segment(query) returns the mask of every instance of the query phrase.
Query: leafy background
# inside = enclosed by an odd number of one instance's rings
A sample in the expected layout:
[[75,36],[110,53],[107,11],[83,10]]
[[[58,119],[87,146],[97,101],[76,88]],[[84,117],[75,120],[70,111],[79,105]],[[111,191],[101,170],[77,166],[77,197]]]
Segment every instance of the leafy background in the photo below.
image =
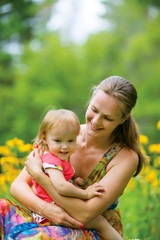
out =
[[[131,81],[137,88],[139,98],[136,107],[133,111],[133,115],[137,123],[141,136],[141,142],[143,149],[148,155],[150,159],[150,164],[141,175],[131,181],[121,198],[120,207],[124,224],[124,239],[146,239],[160,240],[160,235],[158,224],[160,219],[159,188],[160,147],[159,143],[160,135],[159,129],[160,111],[160,38],[160,2],[156,0],[106,0],[102,1],[105,12],[102,16],[103,20],[110,23],[110,27],[89,36],[86,42],[79,44],[74,43],[64,31],[65,38],[61,39],[61,31],[48,31],[46,25],[51,16],[52,8],[58,1],[51,0],[35,1],[1,0],[0,5],[0,108],[1,113],[0,130],[0,184],[2,184],[0,196],[10,198],[9,189],[10,184],[23,166],[25,157],[32,149],[31,143],[35,136],[42,116],[47,107],[52,105],[57,108],[67,108],[76,112],[82,123],[85,121],[84,117],[91,88],[105,78],[112,75],[120,75]],[[19,51],[16,51],[17,46]]]

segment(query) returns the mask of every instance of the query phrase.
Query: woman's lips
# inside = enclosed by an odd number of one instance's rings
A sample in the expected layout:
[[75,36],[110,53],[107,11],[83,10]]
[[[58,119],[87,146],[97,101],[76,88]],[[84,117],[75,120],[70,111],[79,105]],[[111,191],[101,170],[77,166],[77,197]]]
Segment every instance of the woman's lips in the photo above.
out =
[[90,123],[91,129],[95,131],[96,131],[102,130],[103,129],[96,126],[93,125],[91,121]]

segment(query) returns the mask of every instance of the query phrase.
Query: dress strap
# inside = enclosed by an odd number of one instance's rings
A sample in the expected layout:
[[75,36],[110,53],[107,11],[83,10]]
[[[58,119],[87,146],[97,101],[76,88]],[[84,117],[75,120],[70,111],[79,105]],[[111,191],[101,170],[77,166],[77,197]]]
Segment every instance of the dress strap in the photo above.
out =
[[105,176],[106,172],[107,165],[109,164],[109,163],[114,157],[117,153],[123,147],[122,144],[116,143],[112,145],[108,148],[108,149],[103,156],[103,158],[99,161],[95,167],[85,180],[83,185],[82,186],[83,189],[85,189],[89,186],[96,182],[98,182]]
[[122,148],[123,147],[122,144],[119,143],[115,143],[111,145],[108,149],[103,156],[103,157],[100,162],[105,163],[103,164],[108,165],[110,161],[114,158],[118,151],[119,152]]

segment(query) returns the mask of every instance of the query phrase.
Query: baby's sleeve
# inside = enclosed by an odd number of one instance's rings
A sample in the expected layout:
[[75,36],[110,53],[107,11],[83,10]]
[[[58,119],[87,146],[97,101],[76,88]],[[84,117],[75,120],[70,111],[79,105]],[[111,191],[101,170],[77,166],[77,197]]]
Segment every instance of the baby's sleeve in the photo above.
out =
[[45,173],[47,172],[45,171],[48,167],[49,168],[57,169],[63,172],[63,167],[62,162],[58,157],[53,155],[54,154],[49,153],[45,153],[44,155],[43,153],[42,160],[42,165]]

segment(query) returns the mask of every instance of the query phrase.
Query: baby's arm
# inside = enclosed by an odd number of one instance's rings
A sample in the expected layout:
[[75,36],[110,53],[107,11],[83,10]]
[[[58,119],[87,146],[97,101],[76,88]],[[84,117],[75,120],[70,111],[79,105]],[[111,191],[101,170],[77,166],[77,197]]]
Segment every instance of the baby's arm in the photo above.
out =
[[71,183],[65,180],[64,176],[62,171],[58,169],[48,168],[44,170],[48,173],[51,180],[54,186],[54,187],[59,194],[63,196],[67,196],[74,197],[82,199],[90,199],[94,197],[95,196],[102,196],[103,194],[104,188],[98,183],[96,183],[90,186],[85,190],[78,188]]

